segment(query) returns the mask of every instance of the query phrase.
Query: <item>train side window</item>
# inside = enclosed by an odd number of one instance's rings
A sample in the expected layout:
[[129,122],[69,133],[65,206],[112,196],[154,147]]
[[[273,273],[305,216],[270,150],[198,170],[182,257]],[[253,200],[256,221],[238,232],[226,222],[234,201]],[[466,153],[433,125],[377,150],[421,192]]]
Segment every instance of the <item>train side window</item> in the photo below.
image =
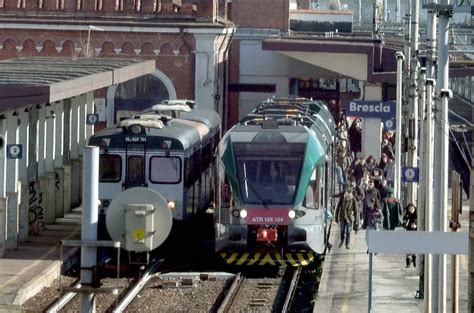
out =
[[319,186],[320,170],[316,167],[313,172],[309,183],[306,191],[305,198],[303,202],[303,206],[309,209],[317,209],[320,207],[319,198],[320,200],[318,184]]
[[181,159],[178,157],[163,157],[155,156],[150,159],[150,181],[153,183],[158,183],[175,184],[181,182]]
[[99,182],[119,182],[121,179],[121,157],[118,155],[105,154],[107,155],[99,155]]

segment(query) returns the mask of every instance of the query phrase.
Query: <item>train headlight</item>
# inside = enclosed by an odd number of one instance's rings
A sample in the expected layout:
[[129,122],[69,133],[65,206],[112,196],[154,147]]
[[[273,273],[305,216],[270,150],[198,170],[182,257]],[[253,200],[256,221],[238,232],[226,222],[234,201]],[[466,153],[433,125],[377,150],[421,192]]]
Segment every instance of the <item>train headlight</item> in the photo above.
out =
[[238,210],[232,210],[232,215],[237,218],[237,216],[238,218],[240,214]]
[[294,210],[290,210],[288,213],[288,217],[291,219],[295,218],[296,216],[296,212]]
[[174,210],[176,207],[176,203],[173,201],[168,201],[167,205],[170,210]]
[[132,134],[138,135],[142,133],[142,129],[140,125],[136,124],[131,126],[130,127],[129,129]]
[[240,217],[242,218],[246,218],[248,214],[248,212],[244,209],[240,211]]
[[102,199],[104,200],[98,200],[100,201],[103,208],[108,207],[109,207],[110,203],[110,200],[106,199]]

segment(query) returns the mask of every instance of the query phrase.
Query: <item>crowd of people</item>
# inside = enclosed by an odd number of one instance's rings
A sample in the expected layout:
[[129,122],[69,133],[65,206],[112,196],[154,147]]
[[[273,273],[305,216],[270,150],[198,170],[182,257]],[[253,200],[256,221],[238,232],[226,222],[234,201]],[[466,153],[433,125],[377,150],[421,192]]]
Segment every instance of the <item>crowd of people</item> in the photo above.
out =
[[[377,157],[371,156],[365,158],[361,156],[362,148],[362,120],[358,119],[353,120],[350,126],[343,114],[337,126],[336,163],[336,180],[340,191],[332,196],[339,200],[336,206],[335,221],[340,225],[340,240],[339,247],[344,246],[350,250],[350,237],[353,229],[356,233],[360,228],[368,230],[378,230],[382,229],[393,230],[397,227],[403,227],[407,230],[416,230],[416,207],[411,203],[403,210],[399,199],[394,196],[394,178],[395,168],[393,147],[395,138],[393,131],[386,131],[382,137],[381,155]],[[407,268],[411,263],[416,264],[416,257],[412,255],[407,255]]]

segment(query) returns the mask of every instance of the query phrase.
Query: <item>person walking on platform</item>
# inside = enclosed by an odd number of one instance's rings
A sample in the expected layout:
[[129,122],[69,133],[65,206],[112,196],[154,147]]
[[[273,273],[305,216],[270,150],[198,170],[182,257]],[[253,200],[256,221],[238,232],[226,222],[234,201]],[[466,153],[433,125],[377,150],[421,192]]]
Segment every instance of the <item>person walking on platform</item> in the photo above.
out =
[[353,195],[353,191],[352,187],[347,187],[343,196],[339,200],[336,207],[336,211],[335,220],[340,226],[340,235],[341,241],[339,245],[340,249],[345,242],[346,249],[350,249],[350,236],[353,226],[356,233],[357,233],[359,225],[359,217],[357,209],[357,205],[355,197]]
[[371,230],[375,230],[375,231],[379,230],[382,226],[383,220],[383,216],[378,203],[374,198],[370,199],[367,208],[364,213],[364,220],[362,225],[362,229],[366,230],[366,236],[365,234],[366,242],[368,241],[368,232]]
[[[405,209],[405,214],[403,218],[403,226],[406,230],[407,231],[416,231],[417,229],[417,215],[416,208],[411,202]],[[407,254],[406,257],[406,268],[410,268],[410,263],[412,262],[414,267],[416,267],[416,255],[414,254]]]
[[371,203],[371,199],[374,199],[377,203],[379,208],[381,201],[380,192],[376,189],[374,185],[374,181],[371,179],[369,179],[368,182],[367,190],[365,192],[365,197],[363,202],[364,204],[363,208],[364,212],[363,216],[365,216],[365,212]]
[[[359,213],[359,220],[362,224],[363,212],[363,201],[365,197],[365,193],[362,187],[356,185],[356,184],[353,177],[348,180],[347,187],[353,188],[352,189],[352,194],[354,197],[356,201],[357,207],[357,209]],[[332,195],[332,198],[335,198],[342,199],[345,193],[345,191],[343,191]]]
[[397,227],[402,226],[403,218],[403,209],[401,205],[400,200],[394,196],[394,190],[390,186],[387,190],[388,196],[382,202],[382,212],[385,218],[384,221],[384,229],[393,230]]

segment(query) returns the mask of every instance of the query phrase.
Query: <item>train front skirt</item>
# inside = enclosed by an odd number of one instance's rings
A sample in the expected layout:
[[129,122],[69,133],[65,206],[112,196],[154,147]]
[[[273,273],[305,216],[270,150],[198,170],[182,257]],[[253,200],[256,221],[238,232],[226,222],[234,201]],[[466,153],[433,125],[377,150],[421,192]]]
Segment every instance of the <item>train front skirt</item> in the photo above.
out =
[[220,252],[221,257],[223,258],[228,265],[247,266],[271,266],[290,265],[295,267],[300,266],[306,266],[313,262],[316,258],[316,253],[309,251],[303,251],[299,252],[257,252],[253,253],[245,252]]

